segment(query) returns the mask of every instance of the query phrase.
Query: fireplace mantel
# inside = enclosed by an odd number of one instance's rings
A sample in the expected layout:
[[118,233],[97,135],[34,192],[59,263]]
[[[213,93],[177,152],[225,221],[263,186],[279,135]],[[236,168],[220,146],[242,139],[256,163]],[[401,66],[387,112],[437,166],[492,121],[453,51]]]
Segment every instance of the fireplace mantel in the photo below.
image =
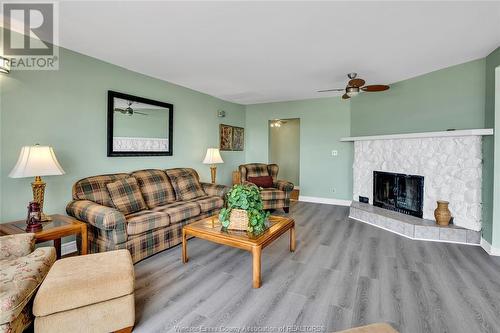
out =
[[493,135],[494,132],[493,129],[468,129],[464,130],[443,131],[433,132],[410,133],[402,134],[379,135],[371,136],[345,137],[340,139],[340,141],[345,142],[363,141],[380,140],[406,139],[421,138],[444,137],[451,137],[474,136],[480,136]]

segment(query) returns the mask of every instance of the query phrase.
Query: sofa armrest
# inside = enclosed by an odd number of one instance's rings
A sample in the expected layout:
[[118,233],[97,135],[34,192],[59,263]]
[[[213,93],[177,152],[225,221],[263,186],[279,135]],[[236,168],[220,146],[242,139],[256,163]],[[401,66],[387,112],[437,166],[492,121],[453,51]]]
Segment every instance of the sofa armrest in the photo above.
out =
[[0,260],[8,259],[12,259],[21,257],[26,256],[33,252],[35,245],[35,235],[32,233],[24,233],[22,234],[17,234],[4,236],[0,237]]
[[294,184],[290,182],[283,180],[277,180],[273,185],[274,187],[278,189],[286,192],[289,193],[294,189]]
[[217,184],[205,183],[202,182],[201,184],[204,191],[207,195],[214,196],[218,196],[222,198],[225,198],[226,194],[230,191],[231,187],[224,185]]
[[77,219],[88,223],[97,228],[106,230],[121,229],[125,229],[126,223],[125,217],[121,212],[116,209],[98,204],[88,200],[74,200],[67,205],[66,212]]

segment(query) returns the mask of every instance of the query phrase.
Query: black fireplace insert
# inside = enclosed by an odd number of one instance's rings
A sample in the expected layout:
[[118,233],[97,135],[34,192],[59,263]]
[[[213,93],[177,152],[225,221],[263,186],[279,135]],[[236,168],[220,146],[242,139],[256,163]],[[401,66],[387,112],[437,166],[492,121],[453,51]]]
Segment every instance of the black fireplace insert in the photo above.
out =
[[424,180],[423,176],[392,173],[386,172],[374,171],[373,194],[373,205],[406,214],[422,218],[423,214],[423,200]]

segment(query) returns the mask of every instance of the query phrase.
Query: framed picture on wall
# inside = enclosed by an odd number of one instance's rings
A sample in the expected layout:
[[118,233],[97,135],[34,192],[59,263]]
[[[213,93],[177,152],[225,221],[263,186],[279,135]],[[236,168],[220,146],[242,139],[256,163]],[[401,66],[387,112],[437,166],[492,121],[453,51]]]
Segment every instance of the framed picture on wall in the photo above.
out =
[[240,127],[231,126],[231,125],[220,124],[220,150],[225,151],[244,151],[244,128]]
[[220,124],[220,150],[227,151],[228,151],[232,150],[233,142],[233,127],[229,125]]
[[232,150],[237,151],[243,151],[244,149],[244,128],[238,127],[233,127],[233,143]]

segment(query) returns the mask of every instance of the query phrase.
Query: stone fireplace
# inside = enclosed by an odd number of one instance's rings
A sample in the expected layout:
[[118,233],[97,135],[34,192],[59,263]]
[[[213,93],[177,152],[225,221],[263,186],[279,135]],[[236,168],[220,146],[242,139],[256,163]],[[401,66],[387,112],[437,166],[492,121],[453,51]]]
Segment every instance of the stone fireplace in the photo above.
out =
[[[491,135],[493,131],[489,129],[461,130],[454,131],[344,138],[342,141],[354,141],[353,178],[353,206],[357,214],[361,208],[366,211],[355,218],[362,220],[373,218],[373,214],[382,215],[414,225],[421,225],[439,228],[434,222],[434,211],[437,199],[449,201],[454,225],[449,228],[463,229],[464,243],[468,230],[475,240],[480,237],[482,206],[481,193],[482,171],[482,135]],[[360,196],[369,198],[369,207],[357,202]],[[408,237],[423,238],[415,236],[416,227],[414,227]],[[397,213],[384,213],[384,209],[391,209]],[[372,215],[364,215],[367,211]],[[385,208],[381,211],[378,207]]]

